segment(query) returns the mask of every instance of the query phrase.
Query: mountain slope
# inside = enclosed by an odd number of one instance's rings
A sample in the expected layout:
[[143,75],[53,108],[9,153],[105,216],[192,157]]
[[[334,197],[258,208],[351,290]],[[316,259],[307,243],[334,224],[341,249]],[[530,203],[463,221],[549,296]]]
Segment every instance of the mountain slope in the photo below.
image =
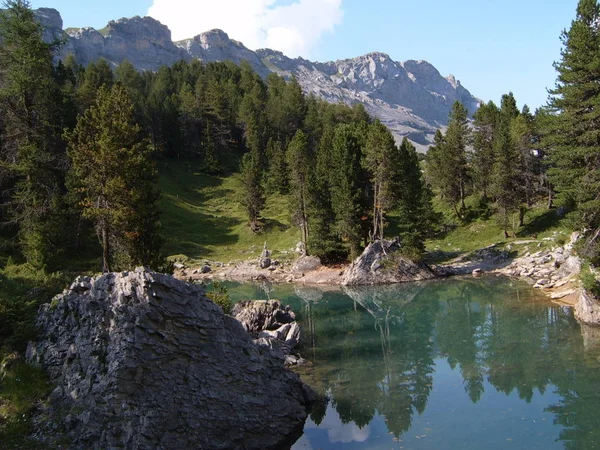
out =
[[246,60],[264,78],[272,71],[287,77],[295,76],[305,91],[332,102],[363,103],[370,114],[378,118],[391,129],[398,141],[406,136],[423,152],[432,143],[435,130],[446,125],[453,102],[460,100],[472,115],[480,102],[452,76],[443,77],[434,66],[425,61],[394,62],[388,55],[376,52],[350,59],[322,63],[309,61],[302,58],[288,58],[280,52],[267,49],[252,51],[220,30],[212,30],[179,42],[173,42],[168,28],[150,17],[136,17],[112,21],[102,30],[87,28],[63,30],[62,18],[56,9],[42,8],[35,12],[46,28],[45,36],[47,40],[62,38],[66,41],[58,58],[72,53],[81,64],[86,65],[102,57],[115,66],[127,58],[138,70],[156,70],[162,65],[170,65],[180,60],[199,59],[206,62],[231,60],[236,63]]

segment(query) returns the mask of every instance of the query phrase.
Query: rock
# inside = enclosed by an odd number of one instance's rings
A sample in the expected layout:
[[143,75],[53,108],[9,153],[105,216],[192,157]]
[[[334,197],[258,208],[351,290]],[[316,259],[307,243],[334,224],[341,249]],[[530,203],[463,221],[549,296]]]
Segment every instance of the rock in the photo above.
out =
[[312,256],[300,256],[296,261],[292,267],[292,272],[297,273],[302,273],[302,274],[316,270],[318,270],[321,266],[321,261],[318,257]]
[[[50,303],[41,307],[37,323],[40,333],[39,341],[30,343],[27,352],[27,361],[43,368],[56,386],[44,411],[46,427],[36,434],[44,436],[44,429],[63,433],[73,440],[72,450],[109,448],[180,449],[257,449],[289,446],[301,432],[307,414],[306,409],[314,394],[302,383],[297,375],[286,370],[283,365],[286,356],[277,357],[269,349],[255,344],[237,320],[223,314],[221,308],[206,298],[201,287],[185,283],[169,276],[138,269],[134,272],[105,274],[88,282],[80,279]],[[284,311],[274,317],[279,321],[292,318]],[[46,442],[45,448],[59,448],[54,442]]]
[[212,272],[212,268],[210,266],[206,265],[204,265],[201,270],[202,275],[203,274],[206,274]]
[[472,271],[472,275],[475,277],[479,277],[482,276],[483,272],[482,269],[478,268],[477,268]]
[[574,309],[576,319],[581,323],[592,326],[600,327],[600,302],[589,293],[582,289],[579,291],[579,298]]
[[[266,347],[272,351],[274,351],[276,356],[282,354],[286,356],[292,355],[299,357],[295,350],[301,340],[301,330],[295,319],[295,314],[288,307],[282,308],[278,300],[254,300],[252,301],[246,301],[235,304],[232,311],[232,316],[241,323],[244,328],[248,331],[258,344]],[[294,363],[297,364],[297,357]]]
[[[561,299],[574,294],[576,293],[576,289],[566,289],[568,290],[554,292],[549,296],[553,299]],[[557,287],[558,285],[554,286]]]
[[304,242],[301,241],[296,244],[295,253],[299,254],[302,258],[302,256],[306,256],[306,246]]
[[266,269],[270,267],[272,263],[271,258],[270,260],[271,252],[267,249],[267,245],[265,241],[263,250],[260,257],[259,256],[258,264],[261,269]]
[[174,268],[180,270],[185,268],[186,267],[183,263],[179,262],[175,262],[173,265]]
[[437,274],[423,262],[415,263],[403,257],[397,252],[401,247],[397,239],[392,241],[376,241],[368,245],[361,256],[356,259],[346,270],[343,275],[341,284],[346,286],[361,285],[396,283],[418,281],[435,278]]
[[276,300],[251,300],[237,303],[233,306],[231,316],[240,322],[246,331],[252,334],[256,334],[265,330],[275,330],[285,324],[289,324],[295,321],[295,315],[289,308],[281,308],[280,302]]

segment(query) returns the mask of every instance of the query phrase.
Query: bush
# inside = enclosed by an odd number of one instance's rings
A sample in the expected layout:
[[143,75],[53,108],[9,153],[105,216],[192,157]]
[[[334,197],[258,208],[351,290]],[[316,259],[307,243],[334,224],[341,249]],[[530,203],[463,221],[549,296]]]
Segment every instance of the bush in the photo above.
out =
[[233,304],[227,292],[227,288],[220,282],[214,280],[210,287],[210,291],[206,291],[206,297],[222,308],[224,313],[229,315],[231,312]]
[[589,266],[585,266],[582,270],[580,274],[580,278],[583,286],[585,290],[589,292],[597,298],[600,298],[600,283],[597,279],[595,275]]

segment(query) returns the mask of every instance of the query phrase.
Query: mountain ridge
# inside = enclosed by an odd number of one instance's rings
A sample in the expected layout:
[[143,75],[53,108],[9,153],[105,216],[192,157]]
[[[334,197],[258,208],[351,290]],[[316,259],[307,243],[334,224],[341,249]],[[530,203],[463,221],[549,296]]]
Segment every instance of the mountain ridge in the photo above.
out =
[[197,59],[207,62],[228,60],[238,64],[246,60],[258,74],[264,78],[273,71],[287,78],[294,76],[307,94],[312,94],[331,102],[362,103],[371,115],[381,120],[392,132],[398,142],[407,136],[421,152],[425,151],[432,142],[436,129],[445,127],[454,100],[461,101],[472,115],[480,103],[453,75],[442,76],[432,64],[423,60],[394,61],[388,54],[374,51],[357,57],[324,62],[315,62],[300,58],[290,58],[279,51],[268,49],[249,50],[242,42],[231,39],[224,30],[213,29],[190,38],[173,42],[169,28],[153,18],[137,16],[110,21],[101,31],[90,27],[63,29],[62,17],[56,9],[40,8],[34,12],[45,28],[44,37],[48,41],[61,39],[65,42],[56,58],[63,58],[70,53],[84,66],[100,58],[107,60],[113,67],[128,59],[137,69],[156,71],[161,65],[171,65],[180,60],[190,61]]

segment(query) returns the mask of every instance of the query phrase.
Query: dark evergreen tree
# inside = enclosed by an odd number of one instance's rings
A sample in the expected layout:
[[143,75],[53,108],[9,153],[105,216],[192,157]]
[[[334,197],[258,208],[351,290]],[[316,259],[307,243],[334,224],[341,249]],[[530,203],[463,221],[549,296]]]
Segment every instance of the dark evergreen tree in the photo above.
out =
[[147,265],[156,268],[161,264],[160,249],[163,240],[159,235],[157,202],[159,195],[156,188],[157,172],[151,157],[153,150],[147,139],[142,135],[141,128],[135,121],[134,107],[123,86],[116,84],[113,88],[104,87],[100,89],[95,104],[80,117],[74,130],[66,135],[68,142],[68,154],[71,159],[70,186],[80,200],[79,204],[84,216],[94,224],[103,249],[102,262],[104,271],[132,268],[138,265]]
[[[495,160],[493,169],[491,190],[496,202],[501,223],[506,237],[509,237],[508,231],[511,221],[511,215],[517,212],[523,197],[520,168],[521,158],[511,135],[511,128],[514,118],[514,97],[510,95],[503,95],[498,125],[494,141]],[[515,227],[513,222],[513,232],[515,232]]]
[[264,207],[265,203],[264,189],[261,184],[262,174],[259,164],[252,152],[243,155],[240,171],[240,177],[243,187],[243,197],[241,201],[247,212],[249,219],[251,231],[255,232],[259,230],[258,220],[261,212]]
[[290,197],[290,206],[293,223],[300,227],[301,231],[301,238],[304,243],[308,242],[309,235],[308,222],[310,179],[312,168],[311,156],[309,152],[307,136],[302,130],[299,130],[289,144],[286,154],[286,161],[289,169]]
[[434,146],[430,152],[428,166],[429,178],[439,190],[442,198],[454,208],[457,217],[463,218],[466,207],[465,202],[467,186],[469,181],[466,150],[470,139],[470,133],[468,123],[467,110],[458,100],[453,106],[449,119],[449,124],[446,134],[442,140],[440,135],[436,134]]
[[398,157],[400,166],[395,188],[397,192],[397,209],[401,241],[404,249],[410,249],[414,256],[420,256],[425,250],[424,242],[428,232],[434,226],[435,216],[431,202],[432,194],[425,184],[415,148],[405,137],[399,149]]
[[394,183],[397,178],[398,170],[397,148],[392,133],[377,119],[369,128],[366,140],[363,162],[363,166],[369,172],[372,190],[373,222],[371,233],[372,239],[378,238],[383,239],[385,223],[385,214],[395,207],[396,194]]
[[484,201],[487,201],[489,193],[489,186],[494,163],[494,138],[499,116],[499,108],[491,101],[486,104],[481,104],[474,116],[473,149],[472,168],[473,181],[475,185],[480,192]]
[[332,209],[335,215],[335,231],[348,248],[351,259],[357,258],[361,251],[360,247],[362,236],[361,218],[365,215],[363,197],[365,187],[361,175],[361,169],[362,149],[359,136],[359,131],[356,125],[348,125],[344,124],[338,126],[335,130],[332,143],[331,165],[329,169],[331,198]]
[[10,0],[5,3],[6,8],[0,15],[0,108],[1,112],[0,187],[10,190],[9,205],[10,221],[18,227],[20,248],[29,263],[40,268],[52,266],[60,249],[60,238],[63,231],[62,200],[64,189],[65,149],[61,137],[62,128],[66,126],[63,91],[57,82],[58,74],[54,69],[52,61],[54,46],[43,41],[42,28],[36,19],[27,0]]
[[600,148],[600,47],[600,6],[596,0],[579,0],[577,7],[576,17],[572,22],[570,29],[561,35],[563,46],[561,53],[561,60],[554,65],[558,75],[556,86],[550,93],[549,107],[554,116],[547,123],[548,128],[545,132],[551,163],[549,175],[562,203],[574,211],[573,215],[578,226],[590,230],[585,252],[591,257],[599,259],[600,251]]

